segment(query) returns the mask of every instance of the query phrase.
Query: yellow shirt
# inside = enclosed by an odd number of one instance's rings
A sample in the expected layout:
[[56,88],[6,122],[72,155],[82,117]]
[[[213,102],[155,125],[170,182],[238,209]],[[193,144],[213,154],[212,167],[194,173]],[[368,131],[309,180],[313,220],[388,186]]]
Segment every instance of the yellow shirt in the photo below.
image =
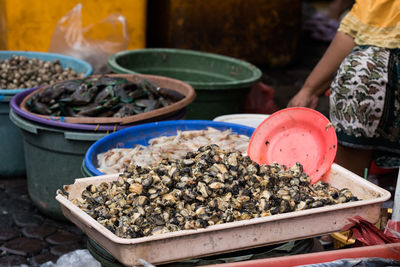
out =
[[338,30],[347,34],[353,37],[357,45],[373,45],[388,48],[400,48],[400,0],[356,0],[355,3],[350,11],[343,19]]

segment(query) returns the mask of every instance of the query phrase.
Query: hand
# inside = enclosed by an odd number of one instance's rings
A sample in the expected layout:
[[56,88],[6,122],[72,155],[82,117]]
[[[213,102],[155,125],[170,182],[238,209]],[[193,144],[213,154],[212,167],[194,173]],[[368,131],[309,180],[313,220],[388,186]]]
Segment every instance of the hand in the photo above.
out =
[[315,109],[317,106],[319,96],[323,95],[326,90],[328,90],[334,76],[341,63],[349,54],[355,46],[354,40],[351,36],[339,31],[333,39],[324,55],[307,78],[302,88],[289,102],[287,106],[290,107],[307,107]]
[[306,107],[314,109],[317,107],[318,102],[319,98],[318,96],[314,94],[310,94],[310,93],[304,90],[300,90],[288,103],[287,107]]

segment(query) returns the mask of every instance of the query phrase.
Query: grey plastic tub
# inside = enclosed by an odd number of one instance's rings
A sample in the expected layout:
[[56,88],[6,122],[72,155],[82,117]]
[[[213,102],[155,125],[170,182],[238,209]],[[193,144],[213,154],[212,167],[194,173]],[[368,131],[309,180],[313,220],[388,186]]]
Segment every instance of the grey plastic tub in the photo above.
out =
[[72,183],[77,177],[82,177],[81,170],[81,165],[86,152],[90,145],[107,134],[103,132],[98,133],[78,131],[69,131],[53,127],[49,127],[26,120],[17,115],[11,109],[10,114],[10,120],[21,130],[23,142],[29,196],[35,205],[42,212],[56,219],[65,220],[59,204],[55,199],[56,194],[56,190],[63,187],[63,185]]
[[[22,138],[19,129],[9,120],[10,102],[12,97],[28,89],[26,88],[10,89],[4,88],[0,88],[0,144],[2,152],[0,154],[0,177],[6,177],[24,175],[26,170],[25,169]],[[83,73],[85,77],[91,74],[93,70],[92,66],[88,63],[80,59],[69,56],[53,53],[25,51],[0,51],[0,61],[2,61],[10,58],[14,55],[26,57],[31,59],[36,58],[42,60],[51,62],[57,59],[63,68],[69,67],[79,73]]]
[[1,147],[0,160],[0,177],[6,177],[24,175],[25,173],[25,166],[23,146],[21,133],[18,128],[11,121],[9,117],[9,102],[12,96],[0,96],[0,143]]

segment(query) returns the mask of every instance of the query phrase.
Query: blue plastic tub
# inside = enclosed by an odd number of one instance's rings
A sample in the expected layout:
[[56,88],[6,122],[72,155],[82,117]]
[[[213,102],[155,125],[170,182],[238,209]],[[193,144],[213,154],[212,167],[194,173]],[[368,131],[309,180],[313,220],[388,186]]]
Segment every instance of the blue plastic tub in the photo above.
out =
[[98,140],[90,146],[85,155],[84,163],[87,171],[88,171],[95,176],[104,174],[97,169],[97,155],[114,148],[131,148],[137,145],[148,145],[148,141],[153,138],[161,136],[169,136],[176,135],[178,130],[184,131],[189,130],[200,130],[208,128],[206,127],[211,127],[222,130],[232,129],[232,133],[241,134],[251,137],[255,129],[251,127],[230,123],[202,120],[183,120],[179,121],[171,121],[148,123],[124,129],[106,136]]

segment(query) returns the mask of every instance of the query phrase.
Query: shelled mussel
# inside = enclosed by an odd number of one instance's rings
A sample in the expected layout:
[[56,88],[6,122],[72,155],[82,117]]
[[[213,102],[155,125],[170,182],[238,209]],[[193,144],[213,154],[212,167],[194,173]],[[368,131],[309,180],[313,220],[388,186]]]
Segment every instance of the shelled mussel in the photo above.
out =
[[91,77],[80,79],[64,81],[50,86],[44,90],[32,96],[26,103],[29,110],[34,113],[45,115],[71,117],[115,117],[120,118],[134,115],[146,112],[169,105],[184,98],[179,92],[166,88],[160,88],[151,81],[137,77],[134,82],[125,78],[105,76]]
[[269,165],[258,165],[237,151],[223,151],[216,145],[208,145],[199,148],[197,152],[188,152],[185,158],[177,160],[164,160],[154,168],[142,167],[131,164],[114,182],[108,183],[104,182],[97,186],[89,185],[82,193],[81,197],[75,198],[72,202],[119,237],[128,238],[134,238],[187,229],[195,229],[230,222],[319,207],[358,200],[348,189],[337,189],[321,181],[310,186],[310,177],[303,171],[302,166],[298,163],[289,168],[276,163]]

